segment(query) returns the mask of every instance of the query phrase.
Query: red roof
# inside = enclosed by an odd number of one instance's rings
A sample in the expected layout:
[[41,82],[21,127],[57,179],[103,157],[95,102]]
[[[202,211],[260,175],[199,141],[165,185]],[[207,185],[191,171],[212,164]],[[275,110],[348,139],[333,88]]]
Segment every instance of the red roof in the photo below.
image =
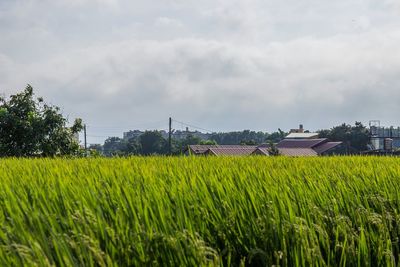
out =
[[245,150],[250,149],[253,151],[257,149],[257,146],[237,145],[189,145],[189,151],[190,149],[191,153],[198,154],[203,154],[207,152],[208,150],[213,149],[213,150],[218,149],[229,149],[233,151],[238,150],[244,149]]
[[318,154],[322,154],[327,151],[336,147],[342,144],[342,142],[328,142],[317,146],[313,148]]
[[[328,138],[321,138],[317,139],[285,139],[280,142],[277,146],[280,151],[286,151],[281,154],[287,153],[291,155],[298,155],[304,153],[305,156],[315,154],[320,155],[342,144],[342,142],[328,142]],[[298,150],[294,151],[288,149],[309,149],[308,152],[305,150],[304,151]],[[309,151],[313,150],[314,152]]]
[[279,148],[279,151],[281,155],[286,156],[318,156],[318,153],[314,150],[310,148]]
[[253,152],[252,154],[255,155],[267,155],[267,156],[269,155],[268,148],[269,147],[257,147]]
[[226,147],[210,148],[206,153],[206,154],[221,155],[227,155],[225,156],[232,155],[232,156],[251,155],[256,149],[256,147],[250,146],[240,146],[236,147]]
[[189,149],[191,153],[198,154],[202,154],[204,153],[209,149],[213,147],[218,147],[218,145],[189,145]]
[[[277,147],[281,155],[288,156],[318,156],[339,145],[343,142],[328,142],[328,139],[324,138],[319,139],[285,139],[278,143]],[[268,156],[269,154],[267,145],[256,146],[238,145],[189,145],[189,151],[195,155],[200,155],[204,154],[213,155],[231,155],[236,156],[243,155],[241,156],[250,155],[264,155]]]
[[320,138],[318,139],[284,139],[280,142],[277,145],[278,148],[313,148],[318,145],[325,143],[329,140],[325,138]]

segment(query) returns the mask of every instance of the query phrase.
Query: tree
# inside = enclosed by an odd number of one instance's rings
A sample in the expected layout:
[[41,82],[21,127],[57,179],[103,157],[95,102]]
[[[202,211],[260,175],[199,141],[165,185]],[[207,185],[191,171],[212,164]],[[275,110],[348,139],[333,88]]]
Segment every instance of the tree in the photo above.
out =
[[186,150],[189,145],[197,145],[201,143],[202,141],[203,140],[199,137],[195,136],[192,134],[187,134],[184,139],[178,140],[180,139],[173,139],[172,149],[172,153],[173,155],[177,155],[181,154]]
[[212,140],[202,140],[200,143],[200,145],[218,145],[218,143],[216,141]]
[[126,146],[126,154],[129,155],[140,155],[142,149],[141,146],[140,141],[139,143],[139,138],[130,138],[127,143]]
[[23,92],[11,96],[8,100],[4,98],[0,98],[0,156],[13,156],[20,157],[43,156],[74,155],[79,155],[79,146],[78,141],[75,137],[83,128],[81,119],[76,119],[72,127],[66,127],[67,119],[63,117],[58,107],[44,103],[43,98],[34,98],[33,89],[29,84]]
[[120,155],[118,156],[124,155],[127,148],[127,142],[123,141],[125,140],[118,137],[110,137],[106,139],[103,146],[103,152],[105,156],[113,156]]
[[368,129],[360,122],[355,122],[354,126],[344,123],[338,126],[336,126],[329,130],[322,130],[318,131],[320,138],[327,138],[333,141],[341,141],[347,146],[347,150],[349,153],[362,151],[367,150],[367,146],[370,138]]
[[274,143],[278,143],[286,137],[288,133],[285,132],[278,128],[278,131],[270,134],[266,137],[265,142],[270,143],[270,142]]
[[253,140],[242,140],[241,142],[240,140],[240,145],[249,145],[253,146],[258,144]]
[[271,156],[279,156],[280,154],[280,152],[276,145],[271,141],[270,140],[268,148],[267,151],[268,149],[268,154]]
[[166,154],[168,150],[168,146],[167,142],[159,131],[145,131],[139,138],[139,142],[141,146],[141,154],[145,155],[160,154]]
[[99,157],[103,155],[103,146],[100,144],[93,144],[89,145],[88,149],[90,157]]
[[241,131],[222,133],[212,133],[209,139],[216,142],[217,143],[223,145],[228,145],[249,144],[263,144],[266,139],[268,135],[267,133],[251,131],[249,130],[243,130],[245,131]]

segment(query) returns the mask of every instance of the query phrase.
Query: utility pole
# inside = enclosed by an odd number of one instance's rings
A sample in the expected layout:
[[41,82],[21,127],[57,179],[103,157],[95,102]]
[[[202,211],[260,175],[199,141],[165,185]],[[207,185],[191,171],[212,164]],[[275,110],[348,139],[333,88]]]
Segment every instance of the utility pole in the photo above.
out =
[[86,124],[84,124],[84,130],[83,128],[84,132],[84,147],[85,155],[87,158],[87,137]]
[[173,154],[172,153],[172,119],[170,116],[169,121],[169,133],[168,137],[169,151],[169,155]]

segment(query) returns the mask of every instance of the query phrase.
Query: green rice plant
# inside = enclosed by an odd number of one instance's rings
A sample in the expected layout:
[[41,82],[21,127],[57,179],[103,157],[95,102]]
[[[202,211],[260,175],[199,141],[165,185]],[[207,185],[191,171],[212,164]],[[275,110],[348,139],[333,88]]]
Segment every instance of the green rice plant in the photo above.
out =
[[387,157],[350,157],[296,158],[255,156],[251,157],[136,157],[121,159],[0,159],[0,266],[398,266],[400,261],[400,159]]

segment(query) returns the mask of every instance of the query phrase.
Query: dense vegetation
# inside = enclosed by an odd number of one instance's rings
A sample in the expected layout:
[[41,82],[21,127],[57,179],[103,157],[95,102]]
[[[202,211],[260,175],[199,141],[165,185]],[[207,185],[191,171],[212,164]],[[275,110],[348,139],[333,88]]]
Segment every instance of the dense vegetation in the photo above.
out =
[[0,266],[24,265],[93,266],[164,265],[174,266],[223,265],[288,266],[303,265],[391,266],[399,263],[400,205],[400,160],[393,158],[367,158],[353,157],[331,158],[275,158],[259,157],[237,158],[174,158],[151,157],[122,159],[9,159],[0,161]]
[[78,140],[73,137],[80,132],[83,127],[81,119],[76,119],[72,127],[66,127],[68,120],[62,115],[59,107],[44,103],[43,97],[35,98],[32,87],[29,84],[23,91],[8,98],[0,97],[0,158],[5,156],[26,157],[30,157],[80,155]]
[[[133,138],[128,138],[110,137],[104,141],[104,145],[97,144],[90,147],[91,152],[97,151],[100,155],[111,156],[154,155],[165,155],[169,153],[168,142],[159,131],[146,131],[142,134]],[[185,133],[179,133],[186,138],[176,139],[172,138],[172,144],[171,151],[173,155],[180,155],[185,151],[188,145],[205,144],[234,145],[256,145],[277,143],[283,139],[289,134],[279,129],[274,133],[258,132],[247,130],[236,132],[217,133],[207,134],[209,140],[204,140],[190,133],[185,136]],[[366,151],[370,140],[370,134],[368,129],[360,122],[355,122],[354,126],[344,123],[333,128],[318,131],[319,138],[327,138],[331,141],[340,141],[344,143],[346,153],[351,154],[359,154],[359,152]]]

